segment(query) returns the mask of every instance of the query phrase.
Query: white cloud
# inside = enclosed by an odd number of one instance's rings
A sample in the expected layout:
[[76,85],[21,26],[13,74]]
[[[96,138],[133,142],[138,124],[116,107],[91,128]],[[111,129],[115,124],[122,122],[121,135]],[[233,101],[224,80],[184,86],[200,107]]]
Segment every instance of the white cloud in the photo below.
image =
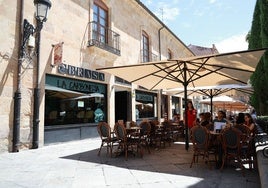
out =
[[215,43],[216,47],[220,53],[223,53],[237,51],[247,50],[248,48],[248,44],[245,39],[246,39],[246,37],[247,33],[241,33],[243,34],[234,35],[221,41]]
[[146,0],[142,1],[146,6],[151,5],[152,4],[152,0]]
[[165,21],[163,22],[168,22],[172,20],[175,20],[178,15],[180,14],[180,10],[178,7],[179,0],[174,0],[168,3],[165,2],[167,1],[158,1],[158,2],[153,4],[152,2],[154,2],[151,0],[140,0],[149,8],[150,6],[150,9],[159,19]]
[[154,11],[157,16],[162,20],[162,16],[163,17],[163,21],[166,22],[170,21],[171,20],[175,20],[176,18],[180,13],[180,12],[179,8],[176,7],[176,3],[178,2],[174,1],[173,4],[167,4],[163,2],[162,3],[161,1],[157,3],[155,11]]
[[209,0],[209,3],[212,4],[216,2],[216,0]]
[[[177,16],[178,16],[180,12],[178,8],[173,7],[173,8],[165,6],[163,8],[163,17],[164,21],[166,21],[175,20]],[[162,10],[160,10],[160,11],[155,14],[160,18],[162,17]]]

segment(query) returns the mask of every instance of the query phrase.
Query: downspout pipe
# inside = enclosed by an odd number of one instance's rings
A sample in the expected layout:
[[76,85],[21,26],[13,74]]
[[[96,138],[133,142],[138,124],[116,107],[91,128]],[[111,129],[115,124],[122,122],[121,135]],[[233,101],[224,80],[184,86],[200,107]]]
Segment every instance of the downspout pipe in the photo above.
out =
[[24,0],[23,0],[17,2],[20,2],[19,19],[19,37],[18,54],[18,58],[17,79],[17,89],[14,95],[14,107],[13,126],[13,131],[12,148],[12,152],[19,152],[20,142],[20,122],[21,116],[20,118],[21,110],[21,80],[23,55],[24,55],[23,52],[23,28],[22,30],[23,22],[24,2]]
[[161,60],[161,31],[164,27],[163,25],[158,31],[159,47],[159,60]]
[[[159,111],[158,109],[158,118],[159,122],[162,116],[161,112],[162,110],[161,111],[162,105],[162,94],[163,90],[161,89],[159,92],[159,100],[158,105],[159,103],[158,107]],[[159,60],[161,60],[161,31],[164,27],[163,25],[160,29],[159,27],[158,33],[159,47]]]

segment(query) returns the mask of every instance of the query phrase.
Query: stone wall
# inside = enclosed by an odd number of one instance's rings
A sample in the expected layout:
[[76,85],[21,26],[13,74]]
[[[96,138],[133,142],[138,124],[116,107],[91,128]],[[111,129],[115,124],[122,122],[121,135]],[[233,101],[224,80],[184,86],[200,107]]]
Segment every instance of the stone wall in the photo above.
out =
[[[92,10],[93,0],[67,0],[63,1],[52,1],[52,6],[49,12],[49,16],[43,27],[41,34],[40,63],[40,80],[41,92],[39,140],[41,147],[44,143],[44,110],[45,88],[45,75],[50,74],[57,75],[57,68],[49,66],[52,64],[53,50],[52,45],[60,42],[64,42],[63,49],[63,63],[93,70],[98,67],[139,63],[141,55],[141,37],[142,31],[148,33],[150,41],[150,50],[160,58],[158,33],[163,24],[148,12],[144,8],[141,4],[134,0],[106,0],[102,1],[109,7],[109,23],[112,30],[120,34],[121,40],[121,55],[119,56],[95,47],[88,47],[88,23],[93,19]],[[0,41],[0,115],[1,122],[0,127],[0,152],[11,151],[13,130],[13,116],[14,102],[13,97],[17,87],[17,76],[19,41],[19,28],[20,24],[19,17],[21,11],[19,1],[0,1],[0,26],[1,30]],[[26,59],[22,62],[21,90],[22,96],[21,107],[20,134],[21,148],[31,148],[33,112],[33,90],[36,80],[36,59],[34,55],[32,62]],[[174,58],[192,56],[192,54],[186,46],[175,36],[165,28],[160,30],[161,36],[161,59],[167,59],[168,49],[173,52]],[[35,26],[36,23],[34,16],[35,8],[32,0],[24,0],[23,17]],[[113,83],[113,77],[107,76],[106,82],[110,87]],[[111,101],[108,101],[109,108],[113,109],[115,104]],[[109,117],[114,117],[114,110],[109,110]]]

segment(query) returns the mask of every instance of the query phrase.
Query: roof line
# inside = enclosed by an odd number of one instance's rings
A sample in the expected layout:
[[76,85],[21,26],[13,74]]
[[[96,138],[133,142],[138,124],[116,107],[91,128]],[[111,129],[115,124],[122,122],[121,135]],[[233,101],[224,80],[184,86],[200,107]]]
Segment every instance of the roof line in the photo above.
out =
[[265,48],[253,49],[249,50],[237,51],[224,53],[214,54],[207,55],[201,56],[194,56],[197,58],[192,57],[195,58],[191,60],[191,61],[200,59],[205,58],[220,57],[226,55],[233,55],[239,53],[245,53],[259,51],[264,50],[264,51],[268,50],[268,47],[263,47]]

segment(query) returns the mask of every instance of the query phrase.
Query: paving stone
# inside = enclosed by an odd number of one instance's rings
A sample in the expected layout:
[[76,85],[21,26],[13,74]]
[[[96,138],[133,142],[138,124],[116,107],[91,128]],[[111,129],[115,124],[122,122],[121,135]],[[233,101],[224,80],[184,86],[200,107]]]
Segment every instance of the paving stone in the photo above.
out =
[[124,156],[112,157],[106,154],[106,148],[103,148],[101,156],[97,156],[99,145],[100,147],[100,139],[87,139],[84,140],[45,146],[41,148],[32,150],[24,150],[17,153],[6,153],[0,154],[0,188],[17,188],[26,187],[45,188],[49,187],[80,188],[86,187],[103,188],[101,187],[118,188],[152,188],[164,187],[173,188],[195,187],[214,188],[225,188],[232,187],[256,188],[261,187],[258,170],[246,170],[244,178],[241,172],[231,165],[227,165],[222,172],[214,168],[210,169],[200,157],[198,163],[194,163],[192,168],[189,167],[192,159],[192,150],[186,151],[184,145],[176,143],[164,148],[151,148],[151,154],[145,151],[143,157],[135,156],[130,155],[127,161]]

